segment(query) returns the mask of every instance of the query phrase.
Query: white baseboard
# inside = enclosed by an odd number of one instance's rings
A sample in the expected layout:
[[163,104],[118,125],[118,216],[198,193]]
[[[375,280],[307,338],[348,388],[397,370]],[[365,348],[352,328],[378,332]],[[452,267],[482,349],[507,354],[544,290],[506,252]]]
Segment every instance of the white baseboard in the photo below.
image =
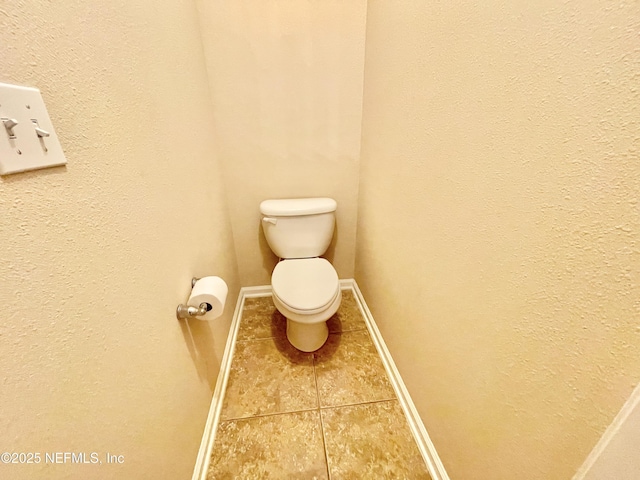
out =
[[257,293],[250,287],[242,287],[239,293],[231,324],[216,383],[205,427],[192,478],[192,480],[206,480],[211,454],[222,407],[227,384],[239,326],[244,305],[244,299],[249,296],[246,292]]
[[242,288],[239,296],[242,296],[244,300],[244,298],[248,298],[267,297],[272,295],[272,287],[269,285],[265,285],[261,286],[256,286],[244,287]]
[[[364,299],[354,279],[340,280],[340,289],[345,290],[352,290],[374,343],[381,358],[420,451],[424,459],[433,480],[450,480],[422,422],[413,403]],[[246,287],[241,288],[236,306],[213,397],[193,475],[191,480],[206,480],[207,472],[229,375],[235,344],[243,310],[245,298],[271,296],[271,285],[266,286]]]
[[593,478],[600,478],[599,474],[593,471],[606,471],[607,478],[628,478],[620,474],[620,470],[634,469],[633,478],[637,478],[637,469],[640,462],[636,460],[637,454],[632,456],[633,461],[627,461],[627,465],[622,464],[619,452],[632,446],[631,450],[635,452],[636,446],[634,439],[629,433],[629,429],[637,431],[640,403],[640,383],[635,388],[621,409],[571,480],[581,480]]
[[449,480],[449,477],[442,463],[412,400],[379,331],[371,313],[355,280],[351,279],[341,282],[342,289],[349,285],[354,293],[374,343],[378,351],[407,420],[412,433],[433,480]]

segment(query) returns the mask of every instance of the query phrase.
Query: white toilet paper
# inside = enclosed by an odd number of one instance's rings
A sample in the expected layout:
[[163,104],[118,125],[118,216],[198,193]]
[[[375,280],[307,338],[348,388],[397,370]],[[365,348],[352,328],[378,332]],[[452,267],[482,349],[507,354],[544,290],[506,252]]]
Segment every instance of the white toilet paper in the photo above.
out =
[[205,302],[211,307],[206,315],[195,317],[201,320],[211,320],[220,316],[223,312],[228,290],[228,286],[221,278],[214,276],[208,276],[197,280],[193,288],[190,296],[188,300],[188,306],[198,307],[201,303]]

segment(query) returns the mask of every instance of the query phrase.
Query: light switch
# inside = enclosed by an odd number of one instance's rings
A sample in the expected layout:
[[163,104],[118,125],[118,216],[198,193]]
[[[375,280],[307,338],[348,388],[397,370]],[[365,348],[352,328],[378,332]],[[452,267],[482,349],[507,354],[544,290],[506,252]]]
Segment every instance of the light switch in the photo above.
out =
[[66,158],[50,119],[40,92],[37,88],[27,87],[0,83],[0,139],[0,175],[8,174],[62,165],[66,165]]

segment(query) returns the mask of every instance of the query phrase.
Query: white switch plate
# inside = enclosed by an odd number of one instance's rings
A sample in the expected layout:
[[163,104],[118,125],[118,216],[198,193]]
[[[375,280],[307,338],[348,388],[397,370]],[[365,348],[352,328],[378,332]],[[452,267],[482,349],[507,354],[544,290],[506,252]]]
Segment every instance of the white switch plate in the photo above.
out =
[[[66,164],[66,159],[50,119],[40,92],[37,88],[27,87],[0,83],[0,175],[15,173]],[[2,119],[10,119],[18,122],[12,131],[16,138],[12,138]],[[49,136],[39,137],[35,128],[39,128],[49,133]]]

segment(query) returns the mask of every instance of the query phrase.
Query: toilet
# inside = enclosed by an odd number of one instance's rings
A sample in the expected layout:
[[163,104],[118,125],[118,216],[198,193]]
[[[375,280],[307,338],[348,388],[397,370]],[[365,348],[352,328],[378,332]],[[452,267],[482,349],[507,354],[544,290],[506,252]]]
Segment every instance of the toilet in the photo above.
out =
[[264,234],[271,249],[280,259],[273,271],[271,278],[273,301],[278,310],[287,320],[287,338],[294,347],[305,352],[311,352],[320,348],[328,338],[327,320],[338,311],[342,297],[337,273],[330,262],[319,256],[325,253],[333,237],[335,222],[336,201],[330,198],[297,198],[295,199],[272,199],[261,202],[260,209]]

